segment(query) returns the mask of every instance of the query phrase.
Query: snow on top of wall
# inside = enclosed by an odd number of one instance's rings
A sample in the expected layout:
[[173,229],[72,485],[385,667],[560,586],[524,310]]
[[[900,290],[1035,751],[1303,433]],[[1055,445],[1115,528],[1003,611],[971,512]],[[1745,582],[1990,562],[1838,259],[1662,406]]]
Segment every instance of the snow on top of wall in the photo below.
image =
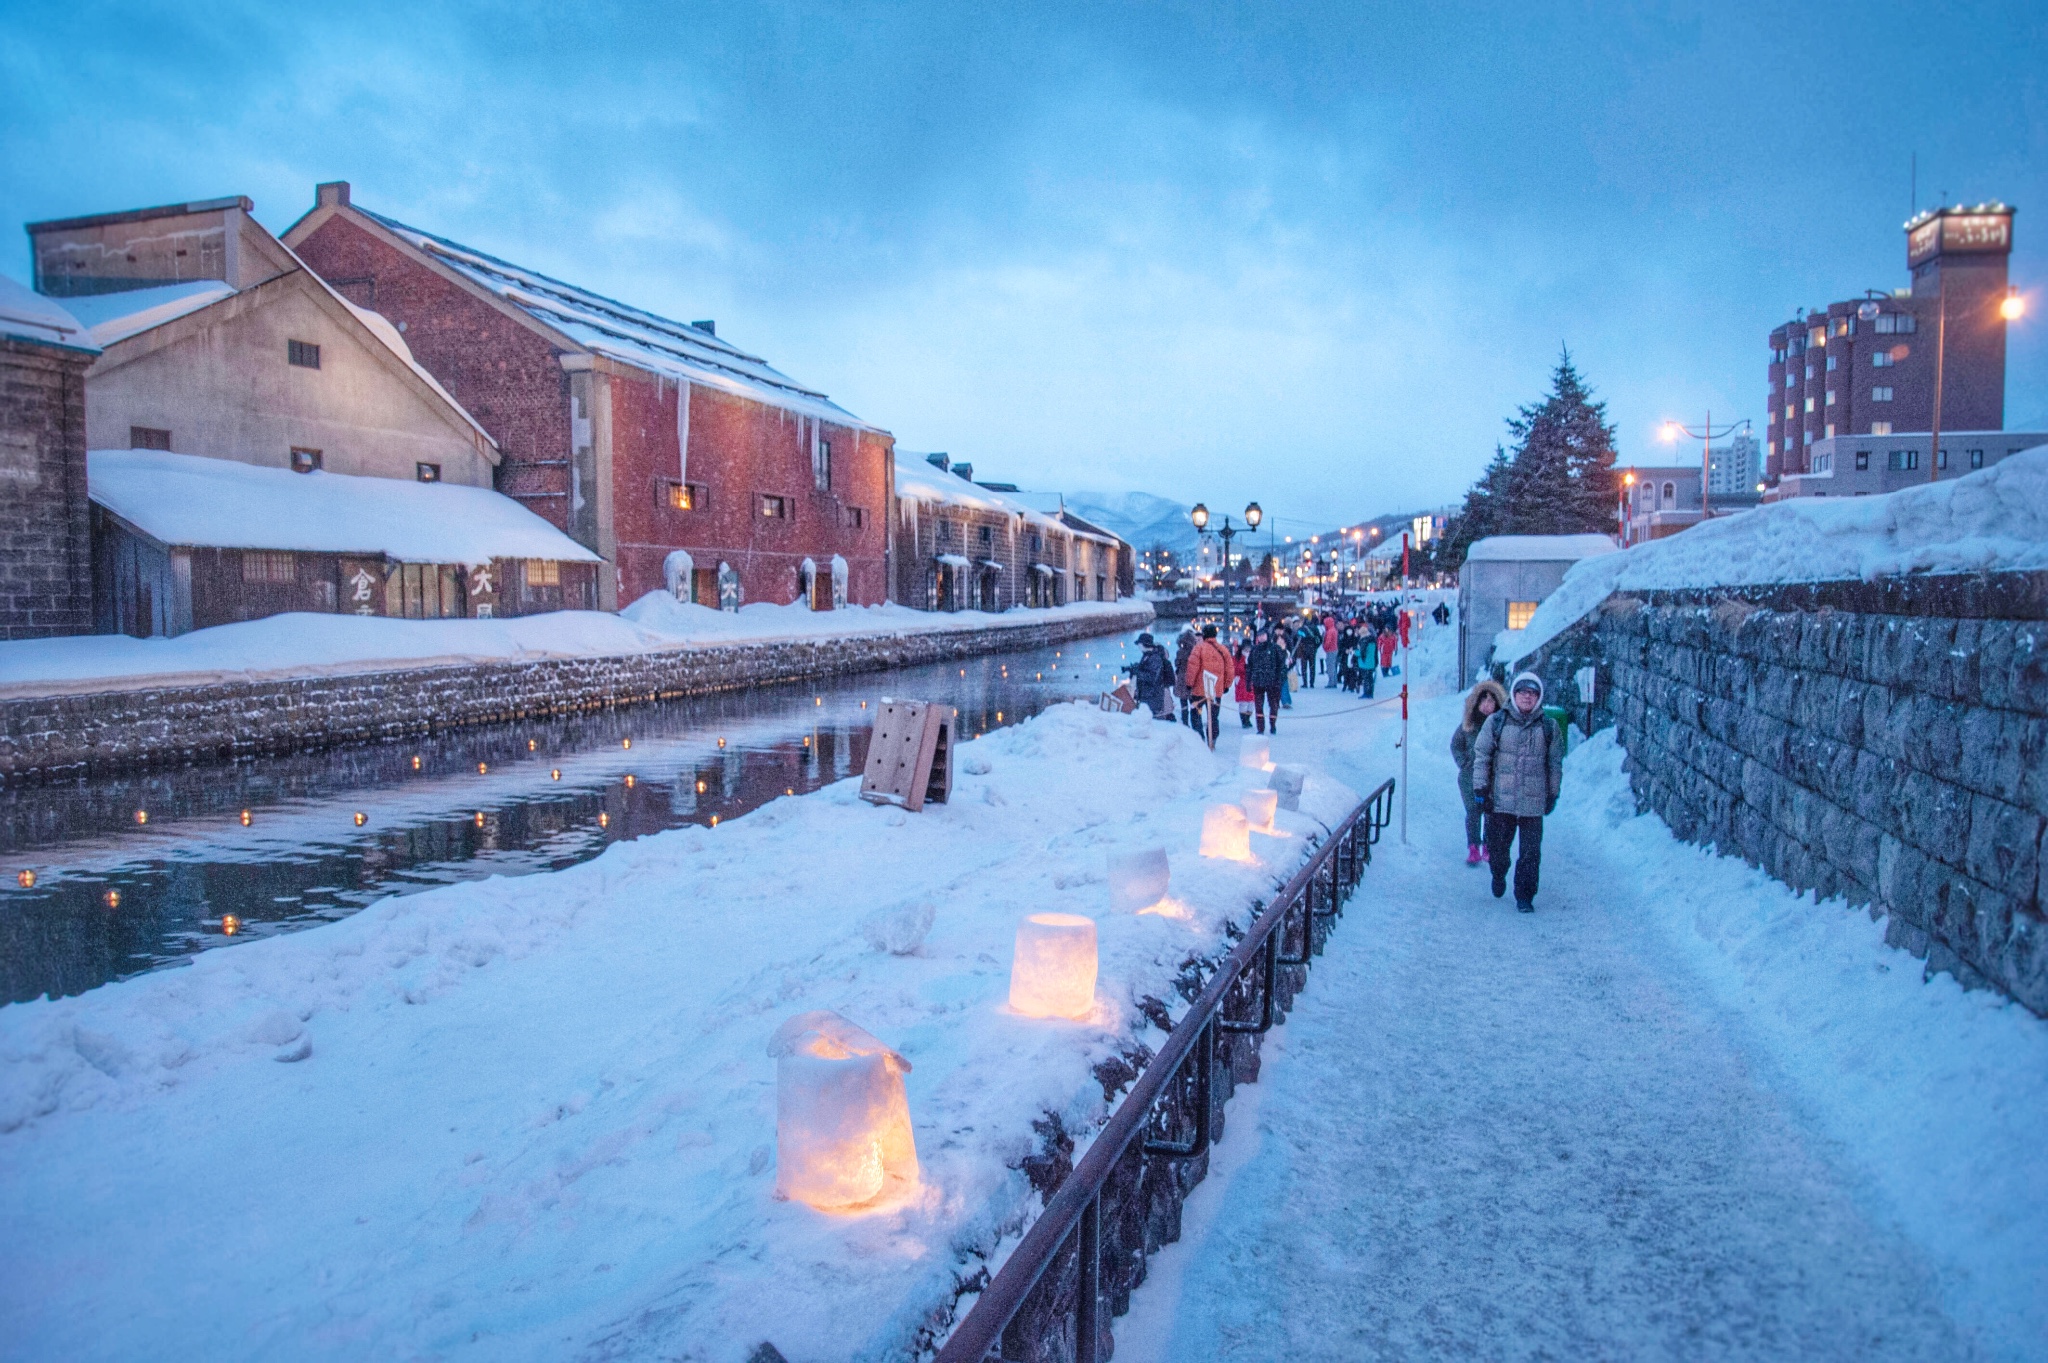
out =
[[166,545],[377,554],[404,562],[475,565],[500,557],[599,562],[599,557],[508,497],[484,488],[316,472],[308,474],[162,451],[100,450],[88,454],[89,494],[94,501]]
[[167,323],[233,295],[237,290],[222,280],[196,280],[145,288],[79,297],[70,301],[71,310],[88,328],[94,344],[105,347]]
[[1681,533],[1576,565],[1535,613],[1520,644],[1520,661],[1581,619],[1615,591],[1724,587],[1879,578],[1898,574],[2048,570],[2048,444],[2013,455],[1990,468],[1956,479],[1865,497],[1787,499],[1746,513],[1707,521]]
[[5,275],[0,275],[0,335],[87,350],[99,348],[87,334],[85,325],[78,316],[53,300],[32,291]]
[[1475,542],[1468,551],[1467,561],[1539,561],[1546,562],[1582,560],[1616,552],[1620,548],[1611,536],[1600,534],[1573,534],[1569,535],[1509,535],[1488,537]]
[[923,456],[914,452],[896,450],[896,496],[925,503],[940,503],[1005,515],[1023,517],[1027,522],[1068,535],[1086,535],[1069,527],[1055,517],[1037,510],[1021,501],[985,488],[927,462]]
[[831,401],[824,393],[808,388],[707,331],[641,310],[354,206],[401,239],[591,351],[652,372],[702,385],[855,429],[876,429]]

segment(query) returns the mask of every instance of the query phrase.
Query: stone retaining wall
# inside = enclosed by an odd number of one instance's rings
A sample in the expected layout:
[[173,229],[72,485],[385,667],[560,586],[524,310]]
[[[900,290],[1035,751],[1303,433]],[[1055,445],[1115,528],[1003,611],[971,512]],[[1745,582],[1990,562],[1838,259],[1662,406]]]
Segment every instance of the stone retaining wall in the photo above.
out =
[[1137,605],[1126,611],[1095,612],[1050,622],[918,633],[695,647],[654,653],[435,667],[355,675],[16,698],[0,701],[0,780],[55,774],[94,774],[162,764],[225,761],[250,755],[387,740],[453,726],[490,723],[804,679],[922,665],[1142,628],[1153,617],[1149,607]]
[[2001,574],[1618,596],[1544,649],[1538,666],[1554,694],[1571,696],[1571,674],[1590,661],[1601,683],[1592,723],[1615,723],[1639,806],[1657,812],[1679,837],[1740,856],[1797,890],[1844,899],[1889,917],[1886,938],[1970,985],[1989,984],[2048,1016],[2048,923],[2044,923],[2043,842],[2048,816],[2048,574]]

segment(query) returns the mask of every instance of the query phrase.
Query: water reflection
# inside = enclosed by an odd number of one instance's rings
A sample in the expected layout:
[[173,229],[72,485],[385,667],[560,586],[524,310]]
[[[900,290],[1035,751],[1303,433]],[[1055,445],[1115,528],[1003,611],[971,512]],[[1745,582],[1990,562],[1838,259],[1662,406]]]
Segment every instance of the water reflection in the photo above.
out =
[[0,1002],[75,993],[213,948],[343,918],[382,897],[485,876],[557,869],[594,857],[606,844],[688,824],[716,825],[775,799],[857,774],[864,763],[875,698],[899,694],[957,705],[964,735],[1018,722],[1056,701],[1096,695],[1135,653],[1123,637],[850,679],[703,697],[331,751],[125,776],[25,785],[0,791],[0,864],[13,883],[0,897]]

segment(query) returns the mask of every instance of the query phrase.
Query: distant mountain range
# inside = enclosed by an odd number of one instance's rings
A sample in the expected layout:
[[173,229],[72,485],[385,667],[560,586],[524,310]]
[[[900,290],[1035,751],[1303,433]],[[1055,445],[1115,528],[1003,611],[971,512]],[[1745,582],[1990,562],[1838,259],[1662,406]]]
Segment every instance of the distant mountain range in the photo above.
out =
[[1067,492],[1064,503],[1073,513],[1121,537],[1141,553],[1160,544],[1182,557],[1191,555],[1197,547],[1198,535],[1189,518],[1191,506],[1145,492],[1103,493]]

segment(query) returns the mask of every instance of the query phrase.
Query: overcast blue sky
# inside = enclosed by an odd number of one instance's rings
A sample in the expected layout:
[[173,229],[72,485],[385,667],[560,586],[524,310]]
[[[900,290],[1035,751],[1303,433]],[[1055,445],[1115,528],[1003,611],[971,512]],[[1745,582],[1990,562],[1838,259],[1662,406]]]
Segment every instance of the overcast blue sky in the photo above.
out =
[[[1903,283],[1909,155],[1918,152],[1920,198],[2018,203],[2014,275],[2037,305],[2013,333],[2008,422],[2048,413],[2048,4],[1721,3],[1661,5],[612,5],[11,5],[0,62],[0,216],[6,223],[243,192],[277,231],[309,207],[315,180],[348,179],[366,206],[680,319],[700,318],[918,449],[943,449],[1027,486],[1153,491],[1224,508],[1253,497],[1300,525],[1455,500],[1567,344],[1618,422],[1624,461],[1658,462],[1655,423],[1667,415],[1763,418],[1765,333],[1797,307]],[[15,232],[0,268],[26,278],[26,237]]]

